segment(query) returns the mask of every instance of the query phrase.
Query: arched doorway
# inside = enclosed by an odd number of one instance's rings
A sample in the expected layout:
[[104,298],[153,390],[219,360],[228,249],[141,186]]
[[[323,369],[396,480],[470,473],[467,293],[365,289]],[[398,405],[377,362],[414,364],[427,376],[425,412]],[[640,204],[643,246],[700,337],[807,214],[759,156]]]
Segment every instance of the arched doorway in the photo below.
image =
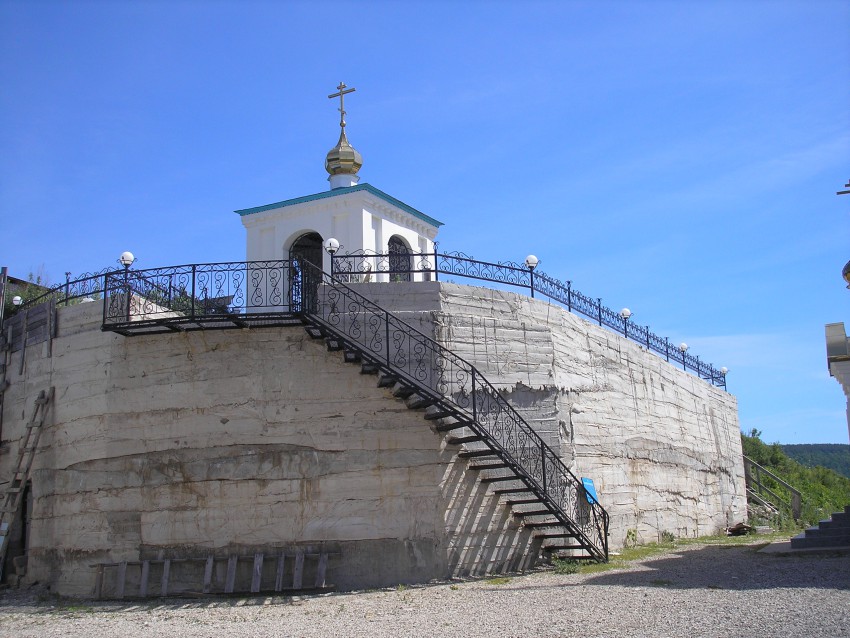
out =
[[[323,258],[323,239],[317,232],[310,232],[302,235],[291,245],[289,253],[290,309],[294,312],[315,310],[316,294],[321,277]],[[313,267],[305,266],[305,262],[313,265]]]
[[397,282],[410,282],[412,267],[411,252],[405,241],[399,235],[393,235],[389,240],[388,245],[389,263],[390,281]]

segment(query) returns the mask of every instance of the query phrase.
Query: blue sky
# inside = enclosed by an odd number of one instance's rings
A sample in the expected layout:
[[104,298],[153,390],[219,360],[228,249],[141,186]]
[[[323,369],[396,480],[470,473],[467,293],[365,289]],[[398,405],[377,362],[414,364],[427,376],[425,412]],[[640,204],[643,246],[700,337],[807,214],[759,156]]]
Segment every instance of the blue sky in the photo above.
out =
[[244,230],[233,211],[328,189],[322,160],[338,136],[336,104],[326,97],[342,79],[358,91],[346,100],[349,139],[365,158],[360,178],[445,223],[440,246],[488,260],[520,260],[533,251],[541,260],[540,268],[616,309],[629,306],[636,320],[716,365],[730,367],[729,388],[739,401],[742,430],[758,428],[767,442],[848,442],[844,396],[825,366],[824,323],[850,320],[850,292],[842,285],[840,270],[850,256],[850,197],[834,195],[850,178],[850,4],[843,2],[154,2],[0,2],[0,262],[18,277],[41,268],[52,280],[112,265],[124,249],[136,253],[139,267],[244,259]]

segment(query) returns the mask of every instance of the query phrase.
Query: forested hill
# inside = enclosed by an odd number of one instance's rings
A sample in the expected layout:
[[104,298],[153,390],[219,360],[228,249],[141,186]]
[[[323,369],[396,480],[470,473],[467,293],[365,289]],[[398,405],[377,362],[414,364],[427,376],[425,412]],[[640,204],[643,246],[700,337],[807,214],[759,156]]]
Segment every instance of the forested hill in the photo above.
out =
[[787,456],[808,467],[822,466],[850,478],[850,445],[846,444],[782,444],[781,447]]

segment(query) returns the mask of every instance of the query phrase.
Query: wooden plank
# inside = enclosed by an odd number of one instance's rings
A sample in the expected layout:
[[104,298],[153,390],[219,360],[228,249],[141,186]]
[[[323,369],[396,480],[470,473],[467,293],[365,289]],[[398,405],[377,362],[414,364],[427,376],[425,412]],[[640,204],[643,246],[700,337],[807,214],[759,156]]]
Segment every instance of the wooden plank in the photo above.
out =
[[171,559],[165,559],[163,563],[163,570],[162,574],[161,583],[160,596],[164,597],[168,595],[168,588],[170,571],[170,567]]
[[254,558],[251,587],[250,591],[253,593],[259,592],[260,588],[264,555],[263,553],[255,553]]
[[304,558],[304,552],[299,550],[296,554],[293,578],[293,589],[302,589]]
[[225,587],[225,593],[233,593],[235,581],[237,562],[238,559],[236,555],[230,555],[228,559]]
[[282,591],[283,587],[283,582],[285,566],[285,555],[282,551],[278,557],[277,562],[277,566],[274,590],[276,592]]
[[150,568],[150,561],[148,560],[143,561],[141,566],[140,589],[139,593],[140,597],[146,597],[148,592],[148,584]]
[[320,588],[325,586],[326,573],[328,560],[328,554],[324,552],[320,554],[318,563],[316,579],[315,583],[315,587]]
[[203,593],[209,593],[211,590],[211,585],[212,575],[214,563],[214,559],[213,555],[209,555],[206,560],[204,575],[203,588]]
[[97,565],[95,585],[94,595],[95,599],[99,599],[102,597],[102,593],[104,574],[104,566],[101,564]]
[[126,579],[127,561],[119,562],[117,580],[117,585],[116,596],[120,599],[124,598],[125,586]]

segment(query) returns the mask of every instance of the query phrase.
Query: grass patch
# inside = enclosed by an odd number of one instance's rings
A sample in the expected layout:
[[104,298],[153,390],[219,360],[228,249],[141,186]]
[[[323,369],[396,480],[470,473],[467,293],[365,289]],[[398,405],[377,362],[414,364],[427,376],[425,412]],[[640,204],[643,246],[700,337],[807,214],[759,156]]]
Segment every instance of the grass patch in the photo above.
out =
[[[656,556],[677,548],[692,545],[706,545],[730,548],[749,546],[754,552],[776,540],[787,540],[788,534],[780,531],[769,534],[734,536],[720,535],[696,538],[683,538],[668,540],[673,534],[661,536],[669,542],[654,543],[624,547],[618,555],[610,555],[607,563],[584,562],[576,565],[575,571],[563,572],[558,571],[559,560],[554,561],[555,573],[569,573],[594,574],[629,567],[632,563]],[[754,538],[758,538],[758,542],[754,542]],[[577,563],[579,561],[568,561]]]
[[487,584],[496,585],[503,585],[511,582],[512,579],[508,577],[495,577],[484,580]]
[[578,561],[567,559],[559,559],[555,558],[553,564],[555,573],[560,574],[574,574],[579,572],[580,568]]

